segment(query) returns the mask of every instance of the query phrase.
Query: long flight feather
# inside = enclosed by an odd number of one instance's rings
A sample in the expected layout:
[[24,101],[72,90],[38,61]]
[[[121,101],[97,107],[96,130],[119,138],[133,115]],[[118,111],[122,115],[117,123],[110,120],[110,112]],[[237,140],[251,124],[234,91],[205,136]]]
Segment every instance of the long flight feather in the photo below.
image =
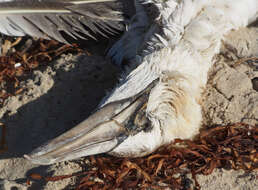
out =
[[0,0],[0,33],[13,36],[21,36],[28,35],[37,37],[41,37],[49,39],[54,39],[65,43],[66,41],[61,33],[63,32],[76,39],[79,38],[83,38],[87,37],[94,38],[98,35],[106,36],[114,34],[118,31],[124,29],[124,24],[126,17],[133,13],[133,0]]

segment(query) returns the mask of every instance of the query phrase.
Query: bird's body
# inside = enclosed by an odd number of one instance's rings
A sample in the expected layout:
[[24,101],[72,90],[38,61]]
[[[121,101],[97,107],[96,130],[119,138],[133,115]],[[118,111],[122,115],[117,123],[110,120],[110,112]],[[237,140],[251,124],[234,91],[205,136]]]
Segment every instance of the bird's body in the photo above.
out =
[[[167,32],[165,35],[158,37],[163,39],[155,43],[164,47],[159,50],[155,51],[150,54],[145,56],[140,66],[126,77],[127,82],[116,88],[109,98],[105,102],[111,102],[120,98],[123,94],[125,97],[131,93],[135,93],[141,92],[146,85],[157,77],[160,77],[160,82],[152,89],[149,99],[146,111],[154,124],[153,129],[150,133],[140,132],[137,135],[128,137],[121,145],[114,149],[111,153],[116,155],[129,156],[141,156],[152,152],[162,145],[171,143],[174,138],[189,139],[194,137],[199,131],[201,124],[202,117],[200,104],[199,104],[202,91],[205,87],[207,80],[208,71],[212,65],[212,59],[219,51],[223,36],[231,30],[246,26],[251,18],[257,13],[257,9],[254,5],[257,1],[231,1],[217,0],[215,1],[210,1],[196,3],[196,1],[185,1],[181,4],[182,8],[178,12],[172,11],[172,18],[167,18],[166,8],[172,10],[179,5],[172,5],[177,1],[170,1],[162,6],[164,13],[161,10],[161,19],[163,30]],[[154,43],[150,46],[158,46]]]
[[[176,138],[191,139],[198,133],[202,119],[200,100],[201,94],[206,85],[208,71],[211,66],[214,55],[218,53],[223,36],[231,30],[246,26],[257,18],[258,6],[257,0],[196,0],[192,1],[186,0],[141,0],[135,2],[136,14],[132,19],[128,29],[119,41],[113,46],[109,52],[110,57],[119,65],[123,59],[128,59],[135,63],[134,67],[129,65],[128,74],[123,75],[119,83],[108,96],[104,98],[96,112],[86,120],[71,130],[38,149],[30,155],[26,157],[36,163],[43,164],[49,164],[54,162],[72,159],[84,156],[106,152],[118,156],[128,156],[132,157],[141,156],[151,153],[159,147],[170,143]],[[150,13],[146,12],[148,5],[153,5],[158,14],[154,19],[149,18]]]

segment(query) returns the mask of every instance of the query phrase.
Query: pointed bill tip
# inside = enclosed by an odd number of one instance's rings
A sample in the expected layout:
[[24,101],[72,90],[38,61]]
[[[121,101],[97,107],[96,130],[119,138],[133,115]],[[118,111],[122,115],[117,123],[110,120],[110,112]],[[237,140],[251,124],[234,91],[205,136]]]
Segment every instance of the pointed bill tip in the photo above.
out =
[[36,159],[38,158],[33,158],[30,156],[25,154],[24,157],[24,158],[28,160],[34,164],[43,165],[49,165],[55,163],[55,160],[40,158]]

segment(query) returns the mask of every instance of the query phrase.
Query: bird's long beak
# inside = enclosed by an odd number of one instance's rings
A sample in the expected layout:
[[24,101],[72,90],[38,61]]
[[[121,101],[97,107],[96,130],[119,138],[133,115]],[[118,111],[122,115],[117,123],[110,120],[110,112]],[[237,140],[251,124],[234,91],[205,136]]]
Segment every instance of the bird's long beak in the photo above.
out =
[[157,79],[140,93],[130,98],[110,103],[101,108],[84,121],[70,130],[58,137],[52,140],[45,145],[38,148],[28,155],[24,155],[25,158],[36,164],[46,165],[61,161],[71,160],[85,156],[108,152],[115,148],[121,143],[130,135],[132,135],[146,128],[149,120],[142,119],[144,114],[150,91],[156,85]]

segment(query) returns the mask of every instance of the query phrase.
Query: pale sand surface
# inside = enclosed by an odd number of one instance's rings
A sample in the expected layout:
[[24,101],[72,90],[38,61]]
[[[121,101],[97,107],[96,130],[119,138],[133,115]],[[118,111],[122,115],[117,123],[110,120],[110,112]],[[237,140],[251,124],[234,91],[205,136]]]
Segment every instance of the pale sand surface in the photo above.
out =
[[[33,183],[30,187],[26,186],[26,176],[32,173],[39,173],[43,175],[59,175],[70,174],[81,170],[77,162],[64,162],[48,166],[33,165],[22,157],[23,154],[28,153],[38,146],[64,132],[80,122],[88,116],[96,107],[101,99],[106,93],[117,81],[119,70],[112,65],[101,56],[79,56],[65,55],[53,63],[34,72],[22,85],[26,89],[22,94],[9,98],[0,110],[0,120],[6,124],[7,128],[7,137],[8,151],[0,156],[0,189],[34,189],[57,190],[70,187],[75,182],[74,178],[63,180],[58,182],[38,183]],[[230,33],[225,40],[225,46],[221,51],[221,55],[217,56],[216,63],[210,72],[209,82],[203,97],[204,124],[227,124],[241,121],[256,124],[258,123],[258,92],[254,90],[252,79],[258,76],[258,65],[252,67],[246,63],[235,65],[235,62],[241,58],[256,56],[258,57],[258,28],[253,27],[249,29],[242,29]],[[240,189],[253,190],[258,189],[258,172],[254,172],[246,174],[242,171],[235,171],[222,169],[218,169],[209,176],[198,176],[198,179],[203,189],[215,190],[216,189]]]

